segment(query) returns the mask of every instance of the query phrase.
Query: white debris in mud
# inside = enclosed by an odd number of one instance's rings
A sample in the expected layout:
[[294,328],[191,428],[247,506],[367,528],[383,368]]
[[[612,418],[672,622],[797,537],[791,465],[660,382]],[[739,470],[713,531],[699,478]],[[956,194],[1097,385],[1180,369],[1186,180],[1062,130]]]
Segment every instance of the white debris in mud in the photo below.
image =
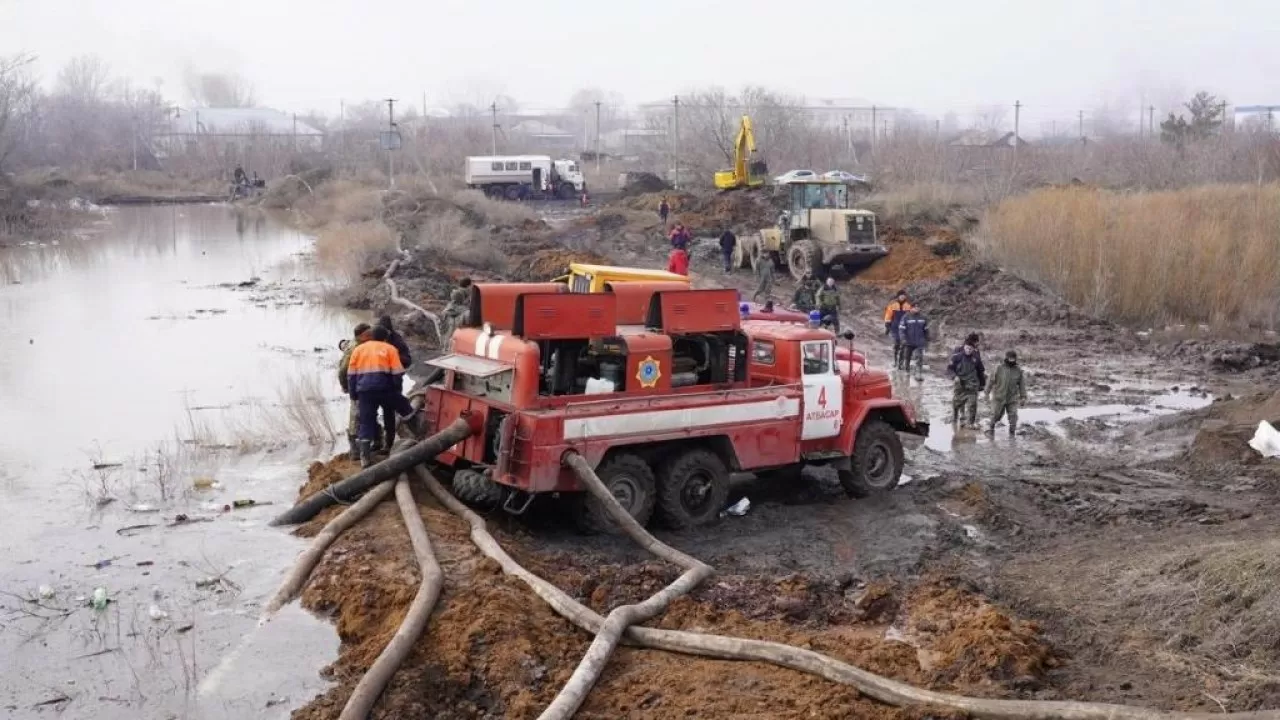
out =
[[1260,422],[1254,436],[1247,444],[1265,458],[1271,458],[1280,457],[1280,433],[1266,420]]

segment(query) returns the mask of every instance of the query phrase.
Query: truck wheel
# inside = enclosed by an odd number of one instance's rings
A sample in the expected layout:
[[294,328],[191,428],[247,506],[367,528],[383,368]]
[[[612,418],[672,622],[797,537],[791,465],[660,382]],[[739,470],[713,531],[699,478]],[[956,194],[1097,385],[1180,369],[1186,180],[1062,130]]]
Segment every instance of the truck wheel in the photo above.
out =
[[[623,453],[613,456],[596,468],[596,474],[619,502],[642,526],[648,523],[653,513],[656,497],[656,483],[652,469],[643,459],[636,455]],[[588,493],[584,494],[578,513],[578,522],[582,530],[591,533],[612,533],[618,530],[616,524],[609,515],[604,505]]]
[[577,194],[577,192],[573,185],[569,183],[561,183],[557,189],[557,196],[562,200],[572,200]]
[[729,472],[720,457],[711,451],[698,449],[685,452],[666,462],[662,468],[658,502],[664,520],[668,526],[674,529],[683,529],[705,525],[716,519],[726,503],[729,489]]
[[500,486],[484,474],[473,470],[459,470],[454,475],[451,488],[454,496],[466,504],[475,507],[483,509],[490,509],[497,506],[502,501],[502,494]]
[[839,470],[839,482],[850,497],[866,497],[872,494],[888,492],[898,485],[904,462],[903,446],[894,429],[882,420],[870,420],[863,425],[856,436],[850,470]]
[[510,185],[505,188],[504,195],[507,200],[515,201],[520,199],[521,193],[521,188],[517,185]]
[[792,244],[787,253],[787,263],[794,279],[798,281],[802,280],[806,274],[813,273],[816,277],[822,268],[821,256],[816,246],[809,240],[802,240]]

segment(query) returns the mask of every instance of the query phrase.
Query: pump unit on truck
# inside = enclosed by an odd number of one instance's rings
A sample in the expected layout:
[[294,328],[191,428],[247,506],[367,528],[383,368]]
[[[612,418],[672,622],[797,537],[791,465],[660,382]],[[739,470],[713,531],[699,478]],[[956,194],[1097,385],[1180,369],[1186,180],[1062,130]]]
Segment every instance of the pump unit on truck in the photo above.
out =
[[465,183],[469,188],[481,190],[490,197],[512,200],[554,197],[562,199],[570,199],[581,195],[586,189],[585,179],[576,161],[565,159],[553,160],[550,156],[538,155],[520,155],[516,156],[470,156],[465,159]]
[[593,532],[612,528],[605,507],[588,494],[564,461],[570,452],[583,456],[623,507],[644,524],[656,513],[669,526],[682,529],[714,522],[726,503],[730,471],[764,473],[794,480],[804,465],[832,465],[846,491],[854,497],[895,488],[904,466],[900,433],[927,435],[929,424],[917,420],[911,406],[894,396],[889,376],[842,349],[830,331],[785,323],[741,320],[736,290],[653,289],[638,325],[628,289],[640,283],[623,283],[604,293],[573,293],[562,283],[474,285],[470,316],[451,338],[451,352],[428,362],[438,370],[419,398],[428,430],[445,426],[466,412],[485,428],[438,457],[452,473],[452,490],[463,500],[520,514],[539,495],[570,494],[580,527]]

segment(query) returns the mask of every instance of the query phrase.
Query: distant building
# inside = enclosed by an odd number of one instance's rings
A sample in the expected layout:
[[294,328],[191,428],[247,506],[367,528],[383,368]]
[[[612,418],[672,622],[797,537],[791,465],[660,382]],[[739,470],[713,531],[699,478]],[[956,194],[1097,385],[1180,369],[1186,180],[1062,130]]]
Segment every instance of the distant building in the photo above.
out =
[[573,149],[577,144],[577,136],[564,130],[557,126],[540,120],[523,120],[514,125],[510,130],[511,135],[527,137],[536,147],[546,149]]
[[1016,136],[1010,131],[971,129],[960,133],[949,140],[947,146],[955,148],[1012,148],[1016,145],[1021,146],[1030,145],[1026,140]]
[[212,143],[226,146],[247,145],[263,142],[286,143],[293,149],[301,151],[316,151],[322,149],[324,132],[299,119],[295,115],[268,108],[176,108],[156,135],[154,140],[158,156],[180,152],[183,147],[194,143],[207,144]]
[[1280,105],[1248,105],[1246,106],[1235,106],[1233,112],[1234,128],[1244,130],[1265,130],[1269,132],[1280,131]]

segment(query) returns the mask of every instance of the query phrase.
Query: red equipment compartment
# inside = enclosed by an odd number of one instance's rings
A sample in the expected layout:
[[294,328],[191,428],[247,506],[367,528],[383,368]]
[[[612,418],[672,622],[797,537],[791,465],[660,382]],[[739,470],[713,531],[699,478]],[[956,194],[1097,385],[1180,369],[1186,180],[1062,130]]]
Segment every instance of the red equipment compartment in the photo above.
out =
[[644,325],[648,316],[651,301],[655,293],[670,291],[680,292],[689,290],[688,284],[676,282],[612,282],[604,284],[606,292],[617,296],[617,322],[621,325]]
[[740,312],[738,306],[738,291],[730,289],[711,289],[658,292],[651,300],[646,325],[669,334],[681,334],[730,331],[738,329],[740,325]]
[[524,294],[535,293],[567,293],[567,286],[562,283],[546,282],[548,283],[477,283],[472,285],[470,311],[466,322],[466,326],[477,327],[487,323],[495,330],[511,330],[514,326],[516,315],[516,304],[519,297]]
[[514,335],[529,340],[549,340],[610,337],[615,335],[617,326],[616,313],[617,298],[610,294],[566,294],[526,293],[516,298]]

